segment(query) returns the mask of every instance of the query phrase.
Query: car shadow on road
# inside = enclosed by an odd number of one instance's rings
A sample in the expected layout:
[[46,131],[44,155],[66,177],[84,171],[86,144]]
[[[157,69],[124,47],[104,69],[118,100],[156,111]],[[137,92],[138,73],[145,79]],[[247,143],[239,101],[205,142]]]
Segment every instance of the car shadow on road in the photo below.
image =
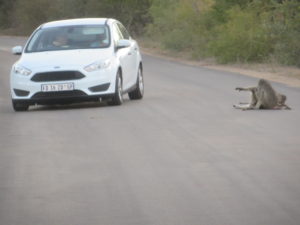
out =
[[[104,101],[102,102],[87,102],[79,103],[61,104],[42,105],[31,106],[29,109],[29,112],[46,111],[65,110],[72,110],[76,109],[78,110],[82,109],[95,108],[104,108],[108,107],[110,108],[115,106],[113,106],[108,104],[108,103]],[[124,104],[126,104],[128,102],[130,102],[129,99],[124,99],[123,105]]]

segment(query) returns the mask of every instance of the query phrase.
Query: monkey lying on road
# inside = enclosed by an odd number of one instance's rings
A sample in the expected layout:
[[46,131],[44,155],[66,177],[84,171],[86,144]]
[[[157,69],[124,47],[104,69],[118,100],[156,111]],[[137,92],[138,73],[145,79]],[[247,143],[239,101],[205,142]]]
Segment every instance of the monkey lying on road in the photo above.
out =
[[257,87],[249,87],[247,88],[237,87],[236,90],[241,91],[250,91],[252,94],[251,101],[249,104],[237,105],[233,105],[234,108],[245,110],[254,109],[292,109],[285,104],[286,99],[287,99],[285,95],[276,92],[268,81],[263,79],[260,79]]

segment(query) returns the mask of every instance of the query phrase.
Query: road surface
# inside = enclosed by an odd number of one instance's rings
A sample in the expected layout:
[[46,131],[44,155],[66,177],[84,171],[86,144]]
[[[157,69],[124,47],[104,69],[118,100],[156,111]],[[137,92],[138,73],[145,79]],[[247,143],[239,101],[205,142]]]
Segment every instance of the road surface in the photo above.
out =
[[274,88],[288,96],[288,104],[293,110],[242,111],[233,109],[232,105],[240,101],[247,101],[249,97],[247,93],[237,92],[233,89],[237,86],[249,86],[257,84],[257,79],[230,73],[195,67],[144,55],[145,98],[140,101],[130,101],[127,96],[125,102],[121,107],[107,106],[103,104],[79,104],[68,106],[41,106],[31,107],[28,112],[13,112],[9,91],[9,72],[12,64],[18,57],[9,53],[10,48],[19,43],[24,43],[24,38],[0,37],[0,225],[300,225],[300,89],[273,83]]

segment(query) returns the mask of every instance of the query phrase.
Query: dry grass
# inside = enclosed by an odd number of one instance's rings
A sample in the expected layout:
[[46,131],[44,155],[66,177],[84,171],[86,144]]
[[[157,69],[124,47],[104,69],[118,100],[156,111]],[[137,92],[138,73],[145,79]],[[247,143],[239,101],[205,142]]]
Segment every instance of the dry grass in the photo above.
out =
[[139,40],[140,46],[141,44],[141,49],[144,54],[160,57],[170,60],[180,62],[185,64],[204,67],[216,70],[226,71],[236,73],[243,75],[267,79],[271,81],[282,83],[291,86],[296,87],[300,87],[300,68],[289,66],[285,66],[279,65],[275,63],[257,64],[225,64],[227,65],[217,64],[214,59],[193,60],[188,52],[183,52],[177,53],[167,50],[163,49],[158,43],[152,42],[148,40]]

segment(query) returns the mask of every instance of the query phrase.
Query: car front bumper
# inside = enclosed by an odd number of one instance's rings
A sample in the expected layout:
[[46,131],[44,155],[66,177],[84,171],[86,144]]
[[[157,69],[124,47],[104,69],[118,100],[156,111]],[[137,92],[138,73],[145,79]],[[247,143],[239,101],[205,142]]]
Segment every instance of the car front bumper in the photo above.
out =
[[[30,76],[25,76],[11,72],[11,94],[13,102],[19,102],[26,103],[30,105],[37,104],[55,104],[68,102],[89,101],[95,101],[100,99],[98,98],[110,98],[114,95],[115,89],[115,73],[112,68],[91,72],[87,72],[83,70],[77,70],[73,68],[69,68],[66,70],[56,71],[42,70],[36,71]],[[61,91],[57,90],[53,91],[45,91],[42,86],[45,85],[52,85],[57,86],[63,84],[72,84],[72,90],[65,90]],[[58,78],[57,74],[67,73],[66,71],[79,73],[83,76],[77,78],[67,77],[65,81],[62,77]],[[37,74],[48,75],[37,80]],[[57,77],[53,79],[53,73]]]

